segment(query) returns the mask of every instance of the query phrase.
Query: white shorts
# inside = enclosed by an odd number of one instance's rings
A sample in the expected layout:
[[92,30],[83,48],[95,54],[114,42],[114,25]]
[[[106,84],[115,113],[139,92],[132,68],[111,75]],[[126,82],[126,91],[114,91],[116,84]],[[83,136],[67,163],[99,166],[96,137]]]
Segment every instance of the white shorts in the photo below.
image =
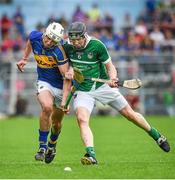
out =
[[37,81],[37,85],[36,90],[37,88],[37,94],[39,94],[41,92],[46,90],[50,92],[54,98],[54,105],[59,108],[61,104],[63,92],[62,90],[54,87],[48,83],[44,81],[39,81],[41,80]]
[[110,87],[106,84],[105,84],[98,88],[99,89],[88,91],[90,92],[78,91],[76,92],[74,98],[74,110],[79,107],[83,107],[87,109],[91,113],[92,111],[96,100],[101,102],[103,104],[107,104],[109,105],[118,111],[119,111],[128,105],[128,103],[121,93],[120,93],[118,88],[112,88]]

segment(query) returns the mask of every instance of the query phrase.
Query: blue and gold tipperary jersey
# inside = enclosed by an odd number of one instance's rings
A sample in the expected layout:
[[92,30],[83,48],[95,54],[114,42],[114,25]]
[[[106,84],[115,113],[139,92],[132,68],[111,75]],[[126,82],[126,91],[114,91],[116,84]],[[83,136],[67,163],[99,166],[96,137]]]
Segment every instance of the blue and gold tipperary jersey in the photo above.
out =
[[42,35],[44,34],[38,31],[32,31],[29,36],[29,39],[33,50],[34,56],[35,59],[37,63],[37,67],[38,79],[39,80],[47,82],[53,86],[57,88],[62,89],[63,85],[63,78],[58,68],[59,65],[62,65],[68,62],[68,60],[65,54],[64,50],[62,46],[56,46],[52,48],[47,49],[46,47],[45,49],[42,40]]

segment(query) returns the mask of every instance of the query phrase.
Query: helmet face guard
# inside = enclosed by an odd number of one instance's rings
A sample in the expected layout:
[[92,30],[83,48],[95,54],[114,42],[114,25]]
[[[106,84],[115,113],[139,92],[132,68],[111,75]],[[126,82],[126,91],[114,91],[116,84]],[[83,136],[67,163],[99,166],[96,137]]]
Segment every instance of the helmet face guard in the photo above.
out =
[[64,34],[64,29],[61,24],[53,22],[54,23],[49,24],[49,26],[47,27],[45,32],[44,35],[47,36],[57,44],[59,44],[63,38]]
[[68,35],[70,40],[74,40],[79,39],[82,37],[86,37],[84,36],[86,32],[86,27],[84,23],[80,22],[75,22],[71,24],[68,30]]
[[75,33],[69,33],[69,39],[72,40],[81,39],[79,38],[84,37],[84,35],[82,35]]
[[45,33],[46,37],[47,36],[57,44],[58,43],[62,40],[62,38],[56,35],[52,32],[51,32],[48,34]]

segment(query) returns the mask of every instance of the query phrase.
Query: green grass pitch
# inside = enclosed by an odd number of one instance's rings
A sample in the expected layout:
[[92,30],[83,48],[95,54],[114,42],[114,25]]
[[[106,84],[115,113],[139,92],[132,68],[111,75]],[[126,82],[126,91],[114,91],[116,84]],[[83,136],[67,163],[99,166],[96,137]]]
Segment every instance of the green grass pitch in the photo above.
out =
[[[79,159],[84,155],[85,151],[79,135],[79,130],[74,116],[67,116],[64,120],[64,124],[57,148],[57,155],[52,164],[46,164],[43,162],[37,162],[33,159],[38,147],[38,125],[39,123],[37,118],[21,117],[13,117],[6,120],[0,120],[0,179],[10,179],[14,178],[19,179],[118,179],[125,179],[129,178],[136,179],[171,179],[175,178],[175,118],[161,117],[147,117],[148,121],[165,135],[168,139],[171,146],[171,153],[164,153],[149,136],[142,130],[120,116],[114,117],[107,116],[105,117],[101,117],[97,116],[91,117],[91,126],[94,133],[95,141],[95,148],[99,165],[97,166],[82,166]],[[68,166],[72,168],[72,172],[65,172],[64,168]]]

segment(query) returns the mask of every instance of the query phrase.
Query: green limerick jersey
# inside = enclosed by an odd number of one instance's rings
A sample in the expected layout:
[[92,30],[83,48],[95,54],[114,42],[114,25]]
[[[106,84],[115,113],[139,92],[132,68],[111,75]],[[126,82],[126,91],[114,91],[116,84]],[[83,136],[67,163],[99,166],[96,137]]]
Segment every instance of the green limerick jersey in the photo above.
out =
[[[102,42],[94,38],[87,36],[87,40],[86,44],[84,48],[79,50],[75,49],[71,44],[66,44],[64,45],[66,53],[70,60],[73,67],[80,69],[84,76],[84,77],[99,78],[107,79],[108,77],[106,70],[105,64],[109,62],[111,59],[105,46]],[[78,89],[78,90],[85,91],[89,91],[93,88],[97,89],[99,87],[104,83],[96,83],[90,80],[85,80],[85,81],[81,83]]]

